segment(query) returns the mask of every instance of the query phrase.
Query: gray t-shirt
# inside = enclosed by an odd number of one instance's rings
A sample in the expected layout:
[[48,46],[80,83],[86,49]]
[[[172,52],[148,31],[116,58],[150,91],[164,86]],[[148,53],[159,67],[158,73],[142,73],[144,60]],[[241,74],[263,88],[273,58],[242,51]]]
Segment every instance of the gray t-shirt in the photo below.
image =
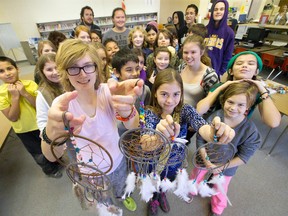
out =
[[[235,132],[235,136],[231,142],[234,145],[235,149],[235,155],[234,157],[238,156],[244,163],[247,163],[250,158],[255,152],[259,147],[262,141],[261,136],[257,128],[251,119],[249,119],[246,117],[241,123],[234,128],[233,128]],[[208,117],[207,122],[211,122],[215,116],[220,116],[222,123],[224,119],[224,114],[223,110],[218,110],[213,113]],[[234,176],[238,167],[234,167],[225,170],[223,175],[229,176]],[[198,133],[197,135],[196,144],[197,148],[206,143],[206,142]]]
[[127,28],[124,32],[119,33],[112,30],[112,29],[108,31],[105,33],[104,33],[102,41],[104,42],[102,43],[104,43],[106,39],[111,38],[116,41],[117,41],[119,48],[122,48],[128,45],[128,36],[130,31],[131,30]]

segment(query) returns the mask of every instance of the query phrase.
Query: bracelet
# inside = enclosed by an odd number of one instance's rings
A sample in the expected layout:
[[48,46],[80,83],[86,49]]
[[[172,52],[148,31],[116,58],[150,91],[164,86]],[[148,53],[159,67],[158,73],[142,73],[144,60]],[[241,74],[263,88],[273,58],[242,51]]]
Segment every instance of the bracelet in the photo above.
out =
[[131,112],[128,117],[124,118],[125,117],[120,116],[118,112],[116,112],[115,116],[117,120],[119,120],[123,122],[127,122],[128,121],[134,117],[135,117],[136,113],[136,109],[134,105],[133,106],[133,107],[131,111]]
[[268,99],[269,98],[269,94],[265,97],[261,96],[262,101]]
[[[42,140],[46,142],[46,143],[50,145],[53,141],[47,136],[46,132],[46,128],[45,126],[42,132]],[[63,145],[68,139],[68,138],[60,142],[55,142],[55,145],[60,146],[58,145]]]
[[261,99],[263,95],[267,93],[269,96],[269,92],[267,91],[260,94]]
[[[267,90],[265,93],[264,91],[261,95],[260,93],[260,98],[263,100],[265,100],[269,98],[269,93]],[[263,95],[267,94],[267,96],[266,97]]]

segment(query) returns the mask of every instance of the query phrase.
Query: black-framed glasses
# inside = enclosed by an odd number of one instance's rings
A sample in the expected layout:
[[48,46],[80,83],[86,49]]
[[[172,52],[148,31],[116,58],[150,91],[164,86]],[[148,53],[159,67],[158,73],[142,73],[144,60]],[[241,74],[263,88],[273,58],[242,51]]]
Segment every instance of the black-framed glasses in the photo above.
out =
[[80,74],[81,70],[83,70],[86,74],[90,74],[95,72],[97,67],[96,64],[92,64],[90,65],[86,65],[82,67],[70,67],[66,69],[67,73],[71,76],[75,76]]

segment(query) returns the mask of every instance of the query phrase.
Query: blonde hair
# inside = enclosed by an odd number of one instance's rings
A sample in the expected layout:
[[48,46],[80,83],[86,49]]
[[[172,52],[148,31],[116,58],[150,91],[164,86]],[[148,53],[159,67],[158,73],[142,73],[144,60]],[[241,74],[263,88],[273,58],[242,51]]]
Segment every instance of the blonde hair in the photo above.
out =
[[72,67],[75,63],[75,62],[84,57],[85,57],[87,54],[96,65],[96,69],[95,73],[97,74],[97,78],[93,88],[98,89],[101,82],[102,84],[103,78],[101,68],[101,62],[97,54],[97,53],[96,49],[94,45],[90,43],[86,43],[78,39],[66,39],[60,46],[56,55],[56,63],[58,71],[60,75],[60,81],[65,91],[71,91],[75,90],[74,86],[71,84],[68,77],[67,68]]
[[146,40],[147,36],[147,32],[145,30],[142,26],[135,26],[134,28],[130,30],[128,37],[128,44],[129,48],[133,48],[133,35],[136,31],[140,31],[143,35],[143,41],[142,48],[145,47],[147,47],[147,43]]

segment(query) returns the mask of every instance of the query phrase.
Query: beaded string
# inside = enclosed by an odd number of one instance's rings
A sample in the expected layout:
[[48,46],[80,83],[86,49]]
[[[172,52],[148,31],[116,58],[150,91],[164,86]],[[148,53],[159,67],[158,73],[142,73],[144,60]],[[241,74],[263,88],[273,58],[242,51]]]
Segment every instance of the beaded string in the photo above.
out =
[[140,101],[140,105],[139,112],[140,110],[139,119],[140,117],[139,122],[141,129],[144,129],[146,121],[145,123],[145,116],[144,101],[142,100]]

